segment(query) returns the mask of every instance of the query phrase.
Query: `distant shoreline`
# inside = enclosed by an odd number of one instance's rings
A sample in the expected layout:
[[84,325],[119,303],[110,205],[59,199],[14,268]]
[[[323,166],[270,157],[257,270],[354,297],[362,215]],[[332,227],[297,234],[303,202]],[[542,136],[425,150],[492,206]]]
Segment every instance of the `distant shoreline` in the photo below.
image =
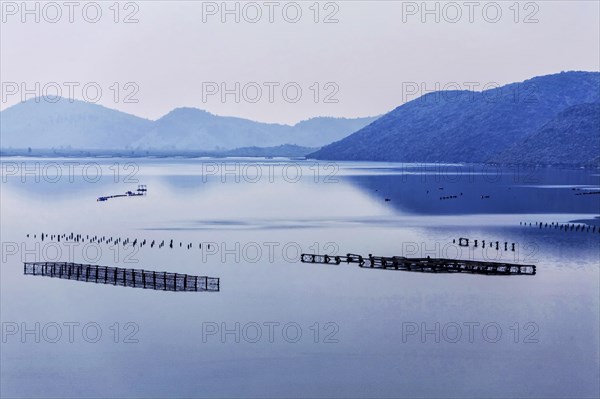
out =
[[[368,163],[426,165],[459,165],[463,166],[476,165],[497,165],[501,167],[510,167],[518,164],[512,163],[488,162],[483,163],[475,162],[419,161],[402,162],[402,161],[337,160],[306,158],[308,154],[283,152],[269,152],[270,148],[263,148],[257,147],[258,153],[241,149],[218,152],[204,151],[171,151],[127,150],[34,150],[30,152],[26,149],[20,149],[0,150],[0,158],[29,158],[33,159],[40,158],[73,158],[96,159],[129,159],[133,158],[146,159],[222,159],[245,158],[265,159],[284,158],[292,160],[303,160],[319,162],[363,162]],[[523,162],[517,165],[528,167],[600,170],[600,164],[594,165],[576,163],[536,164]]]
[[304,157],[319,148],[306,147],[291,145],[282,145],[275,147],[245,147],[228,150],[215,150],[211,151],[203,150],[143,150],[121,149],[100,150],[96,149],[0,149],[0,157],[19,157],[42,158],[56,157],[75,158],[178,158],[198,158],[202,157],[213,158],[242,157],[258,157],[262,158],[269,157]]

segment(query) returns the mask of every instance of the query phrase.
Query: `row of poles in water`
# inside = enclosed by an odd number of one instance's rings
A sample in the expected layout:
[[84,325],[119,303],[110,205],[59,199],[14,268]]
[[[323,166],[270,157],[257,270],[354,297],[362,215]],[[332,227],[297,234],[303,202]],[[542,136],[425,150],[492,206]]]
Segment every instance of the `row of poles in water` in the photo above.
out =
[[[470,239],[462,237],[458,239],[458,246],[469,246]],[[494,248],[494,242],[495,244],[495,249],[498,250],[500,249],[500,242],[498,241],[493,242],[488,240],[490,248]],[[479,246],[479,242],[476,238],[473,242],[473,247],[476,248]],[[481,247],[484,248],[486,247],[486,241],[481,239]],[[504,242],[504,251],[508,251],[508,242]],[[511,245],[511,251],[515,251],[515,245],[514,241]],[[453,243],[457,243],[455,239],[453,239]]]
[[[134,247],[139,246],[140,248],[146,246],[161,248],[167,246],[170,248],[177,246],[173,239],[169,241],[163,240],[159,243],[155,240],[152,240],[149,244],[146,239],[140,240],[136,238],[132,240],[128,238],[100,236],[94,236],[78,234],[71,233],[70,235],[64,234],[53,234],[41,233],[40,237],[42,242],[46,239],[55,240],[59,242],[63,241],[80,242],[86,242],[100,244],[109,244],[126,246],[130,244]],[[187,249],[191,249],[194,245],[193,242],[185,245]],[[202,249],[202,243],[199,243],[197,248]],[[37,240],[37,234],[33,234],[33,238]],[[179,247],[183,247],[183,242],[179,242]],[[208,249],[212,248],[210,244],[206,244]],[[27,238],[31,238],[31,234],[27,234]]]
[[588,225],[571,223],[563,224],[555,222],[548,223],[538,222],[530,223],[532,222],[520,222],[520,226],[534,227],[539,229],[546,228],[561,230],[566,232],[569,231],[573,231],[588,232],[595,233],[597,230],[600,234],[600,227]]
[[[86,242],[101,244],[109,244],[126,246],[130,244],[134,247],[138,246],[141,248],[145,246],[156,247],[160,249],[166,246],[173,248],[177,246],[173,239],[168,240],[162,240],[159,244],[156,240],[152,240],[149,244],[146,239],[140,240],[136,238],[132,240],[130,238],[112,237],[94,235],[94,236],[78,234],[71,232],[70,235],[64,234],[53,234],[41,233],[40,237],[43,242],[46,239],[60,241]],[[587,232],[595,233],[597,230],[600,234],[600,227],[571,223],[563,224],[555,222],[548,223],[538,222],[520,222],[521,226],[535,227],[540,229],[547,228],[564,231]],[[469,239],[465,238],[459,238],[459,245],[468,246]],[[194,243],[188,243],[185,248],[190,249],[194,248]],[[495,248],[499,250],[499,241],[495,241]],[[508,242],[504,242],[504,249],[508,251]],[[474,240],[474,246],[478,247],[478,240]],[[511,243],[512,251],[514,251],[515,243]],[[199,243],[197,248],[202,249],[202,243]],[[183,242],[179,242],[179,247],[183,248]],[[482,240],[482,247],[485,247],[485,240]],[[493,242],[489,242],[489,246],[493,248]],[[37,239],[37,234],[33,234],[33,238]],[[206,244],[208,249],[210,249],[210,244]],[[30,238],[31,234],[27,234],[27,238]],[[453,239],[453,244],[457,241]]]

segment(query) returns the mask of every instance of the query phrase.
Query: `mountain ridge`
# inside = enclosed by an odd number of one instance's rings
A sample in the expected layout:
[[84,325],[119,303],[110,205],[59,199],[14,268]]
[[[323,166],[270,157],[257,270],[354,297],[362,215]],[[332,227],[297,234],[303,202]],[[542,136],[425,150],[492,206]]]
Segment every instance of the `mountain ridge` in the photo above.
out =
[[540,76],[481,92],[461,91],[445,91],[430,93],[401,105],[360,130],[341,140],[332,143],[309,155],[310,158],[333,160],[419,162],[487,162],[514,143],[535,132],[569,106],[600,101],[600,72],[563,72],[558,74]]
[[149,149],[215,151],[224,151],[244,147],[275,147],[287,144],[310,148],[317,148],[343,137],[373,121],[377,117],[352,118],[315,117],[292,125],[259,122],[237,117],[216,115],[201,109],[189,107],[177,107],[156,120],[146,119],[97,104],[63,98],[51,103],[38,98],[17,104],[0,112],[1,137],[0,148],[55,148],[66,147],[92,149],[136,149],[140,150]]

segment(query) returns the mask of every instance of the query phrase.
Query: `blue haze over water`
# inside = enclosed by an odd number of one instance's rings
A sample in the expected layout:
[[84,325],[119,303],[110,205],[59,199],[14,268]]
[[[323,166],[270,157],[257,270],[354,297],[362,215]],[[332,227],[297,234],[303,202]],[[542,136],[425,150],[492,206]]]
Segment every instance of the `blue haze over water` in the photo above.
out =
[[[3,336],[1,356],[1,396],[16,397],[191,397],[280,397],[284,396],[393,397],[599,397],[599,235],[600,195],[576,195],[600,190],[599,172],[580,169],[498,169],[482,165],[420,165],[389,163],[230,159],[46,159],[4,158],[1,192],[2,243],[16,243],[20,250],[10,255],[4,246],[0,274],[0,309],[2,323],[25,323],[28,328],[56,323],[62,326],[62,337],[54,344],[42,335],[38,344],[34,334]],[[42,232],[49,234],[75,233],[176,242],[175,247],[112,250],[104,244],[97,260],[92,247],[86,256],[81,245],[73,247],[74,262],[221,277],[221,293],[172,293],[23,275],[23,259],[54,257],[53,248],[39,239]],[[495,276],[428,274],[361,269],[353,265],[311,265],[298,262],[298,249],[305,252],[476,258],[538,265],[536,276]],[[56,183],[6,171],[7,165],[18,167],[70,162],[100,164],[103,176],[95,184],[82,178],[81,167],[75,167],[73,183],[65,173]],[[451,244],[460,237],[517,244],[518,251],[467,249]],[[583,221],[596,228],[595,233],[534,227],[535,222],[565,223]],[[137,183],[148,185],[148,196],[96,202],[97,197],[137,189]],[[103,332],[97,343],[82,339],[81,325],[97,322]],[[207,325],[234,330],[239,322],[240,333],[206,335]],[[71,344],[64,322],[80,323]],[[406,325],[435,331],[439,332],[406,335]],[[282,335],[283,325],[300,326],[301,337],[292,330]],[[63,242],[59,260],[71,260]],[[136,323],[138,331],[124,330],[126,322]],[[118,321],[118,341],[110,327]],[[272,341],[265,323],[275,326]],[[115,161],[119,172],[117,185],[114,180]],[[259,339],[253,328],[261,325]],[[481,327],[492,323],[485,335]],[[140,342],[125,343],[127,336]],[[134,170],[133,180],[123,181]],[[468,325],[475,326],[470,339]],[[455,325],[461,326],[458,340]]]

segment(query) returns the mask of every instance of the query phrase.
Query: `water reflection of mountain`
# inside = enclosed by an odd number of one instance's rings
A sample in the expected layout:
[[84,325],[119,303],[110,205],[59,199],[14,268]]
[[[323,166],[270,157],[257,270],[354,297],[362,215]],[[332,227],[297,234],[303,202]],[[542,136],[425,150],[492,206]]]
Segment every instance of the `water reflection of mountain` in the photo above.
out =
[[465,173],[459,176],[428,174],[424,173],[350,176],[347,181],[383,202],[388,199],[387,204],[402,212],[431,215],[484,214],[588,213],[597,215],[600,211],[600,195],[575,195],[583,190],[597,191],[600,184],[599,176],[590,171],[575,170],[542,169],[527,178],[515,178],[514,174],[506,173],[497,178],[486,175]]

